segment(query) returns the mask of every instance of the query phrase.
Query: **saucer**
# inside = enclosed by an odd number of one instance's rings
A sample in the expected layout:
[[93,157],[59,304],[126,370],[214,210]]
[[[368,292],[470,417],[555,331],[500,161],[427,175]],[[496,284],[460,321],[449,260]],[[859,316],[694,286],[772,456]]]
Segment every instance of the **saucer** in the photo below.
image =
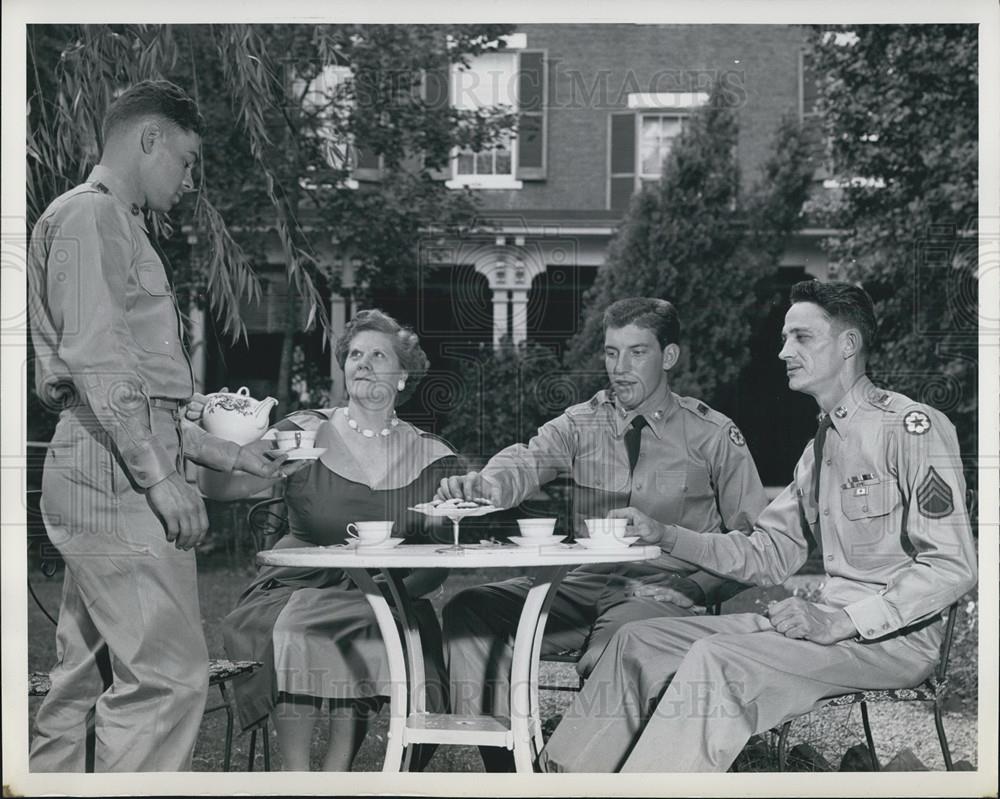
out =
[[290,450],[279,450],[279,452],[287,452],[287,456],[286,461],[317,459],[325,452],[327,448],[299,448]]
[[362,545],[360,541],[354,540],[349,540],[345,542],[344,546],[352,549],[369,551],[370,550],[389,550],[401,544],[406,539],[398,538],[390,538],[377,544],[368,544]]
[[620,539],[612,538],[606,543],[595,539],[587,538],[577,538],[576,543],[586,549],[617,549],[626,548],[637,541],[640,540],[638,536],[628,536]]
[[519,546],[527,548],[532,547],[545,547],[557,545],[564,540],[565,535],[553,535],[549,536],[530,537],[516,536],[509,536],[507,540]]

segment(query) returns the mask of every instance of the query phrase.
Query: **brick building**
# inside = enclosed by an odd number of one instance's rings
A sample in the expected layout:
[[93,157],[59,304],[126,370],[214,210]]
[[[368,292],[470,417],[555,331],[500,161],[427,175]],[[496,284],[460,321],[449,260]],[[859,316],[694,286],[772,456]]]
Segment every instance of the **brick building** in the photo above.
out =
[[[739,124],[738,161],[744,184],[752,183],[765,159],[780,118],[788,113],[809,117],[813,94],[805,58],[806,32],[802,27],[786,25],[531,24],[517,27],[505,50],[475,58],[467,69],[453,68],[449,77],[429,76],[427,88],[442,100],[464,107],[505,104],[518,110],[519,137],[489,151],[456,153],[449,172],[440,176],[451,189],[471,188],[479,196],[489,228],[454,242],[430,236],[418,244],[417,264],[421,277],[419,296],[403,300],[388,295],[378,304],[417,327],[436,367],[509,334],[516,341],[535,340],[560,349],[577,328],[583,294],[592,283],[632,194],[646,181],[657,179],[674,137],[717,82],[737,103]],[[750,442],[768,425],[771,401],[789,402],[806,430],[812,424],[810,407],[789,397],[776,355],[776,339],[783,308],[775,307],[752,346],[755,378],[738,387],[725,410],[742,424]],[[267,285],[264,305],[246,309],[251,347],[228,352],[226,373],[206,374],[206,383],[257,384],[262,390],[276,376],[280,342],[274,325],[284,312],[284,277],[280,265]],[[830,269],[818,241],[829,232],[807,227],[790,241],[774,272],[774,297],[802,276],[827,277]],[[328,363],[335,396],[343,379],[318,336],[301,342],[307,357]],[[353,311],[350,296],[331,299],[333,327],[340,330]],[[377,163],[359,164],[358,180],[377,176]],[[350,262],[338,263],[346,286],[351,286]],[[785,469],[786,453],[765,469],[776,472]],[[816,174],[817,190],[822,190],[822,174]]]

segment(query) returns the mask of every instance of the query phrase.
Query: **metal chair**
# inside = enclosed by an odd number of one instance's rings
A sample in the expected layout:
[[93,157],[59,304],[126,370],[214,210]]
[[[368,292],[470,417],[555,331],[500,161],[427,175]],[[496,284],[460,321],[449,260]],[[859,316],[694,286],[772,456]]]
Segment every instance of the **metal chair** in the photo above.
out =
[[[947,609],[947,619],[938,663],[933,674],[920,685],[909,688],[858,691],[831,698],[821,709],[859,704],[867,746],[871,754],[872,767],[875,772],[880,768],[877,756],[868,714],[868,703],[921,701],[933,702],[935,725],[946,769],[953,770],[953,764],[943,723],[943,703],[947,690],[947,669],[957,616],[958,602]],[[777,750],[779,771],[784,771],[787,764],[787,740],[791,725],[795,719],[790,719],[782,725],[779,733]]]

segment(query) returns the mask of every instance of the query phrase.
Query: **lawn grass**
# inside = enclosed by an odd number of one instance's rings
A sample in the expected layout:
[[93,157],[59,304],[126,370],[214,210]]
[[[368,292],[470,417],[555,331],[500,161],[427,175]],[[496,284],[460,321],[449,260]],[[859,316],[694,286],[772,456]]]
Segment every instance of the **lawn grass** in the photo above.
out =
[[[946,723],[956,759],[963,758],[975,762],[976,671],[978,631],[978,605],[973,595],[962,604],[952,656],[951,715]],[[214,555],[199,556],[199,590],[204,630],[211,657],[224,657],[221,622],[254,574],[253,559],[250,552],[218,549]],[[896,706],[873,709],[873,723],[883,763],[903,746],[913,749],[931,768],[941,760],[929,712],[922,708]],[[845,747],[863,740],[856,714],[837,714],[827,712],[828,720],[819,722],[815,713],[796,726],[793,742],[806,738],[827,740],[827,759],[837,759]],[[220,712],[205,716],[193,761],[194,771],[222,771],[224,751],[225,714]],[[54,628],[33,602],[29,602],[29,671],[47,671],[55,661]],[[790,590],[809,593],[820,578],[794,578],[784,587],[748,590],[727,602],[722,612],[761,612],[770,601],[788,596]],[[439,612],[448,599],[465,587],[514,576],[515,570],[504,569],[453,571],[444,585],[429,598]],[[483,770],[477,752],[473,747],[439,747],[426,770],[442,772],[473,772]],[[386,742],[387,714],[382,708],[353,766],[354,771],[379,771]],[[61,572],[48,579],[32,568],[31,582],[43,604],[55,615],[60,603]],[[542,716],[553,720],[572,699],[573,693],[542,691]],[[233,742],[233,769],[246,769],[250,736],[237,734]],[[543,663],[543,679],[572,682],[575,676],[570,666]],[[313,768],[318,766],[328,733],[318,725],[313,742]],[[282,760],[271,730],[272,769],[280,769]],[[29,720],[33,717],[40,699],[29,700]],[[209,704],[218,704],[218,691],[213,687]],[[256,768],[261,768],[261,746],[258,740]],[[914,738],[925,744],[918,748]],[[884,749],[880,735],[886,739]]]

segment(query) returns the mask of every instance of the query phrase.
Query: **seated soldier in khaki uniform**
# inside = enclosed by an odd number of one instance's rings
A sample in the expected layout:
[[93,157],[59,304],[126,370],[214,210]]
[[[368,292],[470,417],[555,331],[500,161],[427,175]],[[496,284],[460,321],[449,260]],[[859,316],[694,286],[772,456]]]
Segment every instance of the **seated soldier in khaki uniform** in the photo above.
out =
[[[614,303],[605,313],[605,363],[611,387],[542,426],[527,445],[515,444],[495,455],[481,471],[443,480],[439,497],[490,498],[498,507],[513,508],[560,474],[572,477],[572,501],[576,519],[603,517],[614,508],[639,507],[652,517],[698,534],[728,530],[748,532],[767,501],[753,460],[736,425],[700,401],[671,393],[667,373],[679,360],[679,320],[671,303],[655,298],[631,298]],[[646,618],[697,615],[726,581],[666,553],[645,563],[582,566],[567,574],[550,607],[542,653],[582,649],[578,673],[586,677],[614,632],[625,622]],[[464,713],[504,713],[509,700],[509,679],[513,636],[530,580],[519,578],[462,591],[445,606],[443,629],[454,711]],[[512,760],[506,750],[485,747],[481,750],[488,769],[510,769]]]
[[814,396],[822,412],[819,430],[796,466],[794,480],[759,517],[750,536],[739,533],[695,534],[631,507],[611,515],[629,519],[632,533],[678,557],[719,574],[765,586],[781,583],[804,563],[810,536],[821,546],[826,579],[819,603],[793,597],[774,604],[766,615],[747,613],[720,617],[657,619],[625,625],[616,634],[539,758],[543,771],[633,772],[726,771],[750,737],[811,709],[825,697],[862,690],[914,686],[933,672],[942,636],[941,612],[976,585],[976,557],[964,501],[965,487],[955,430],[943,414],[904,396],[874,387],[864,370],[876,326],[872,301],[860,287],[809,281],[793,286],[780,357],[786,362],[789,388]]

